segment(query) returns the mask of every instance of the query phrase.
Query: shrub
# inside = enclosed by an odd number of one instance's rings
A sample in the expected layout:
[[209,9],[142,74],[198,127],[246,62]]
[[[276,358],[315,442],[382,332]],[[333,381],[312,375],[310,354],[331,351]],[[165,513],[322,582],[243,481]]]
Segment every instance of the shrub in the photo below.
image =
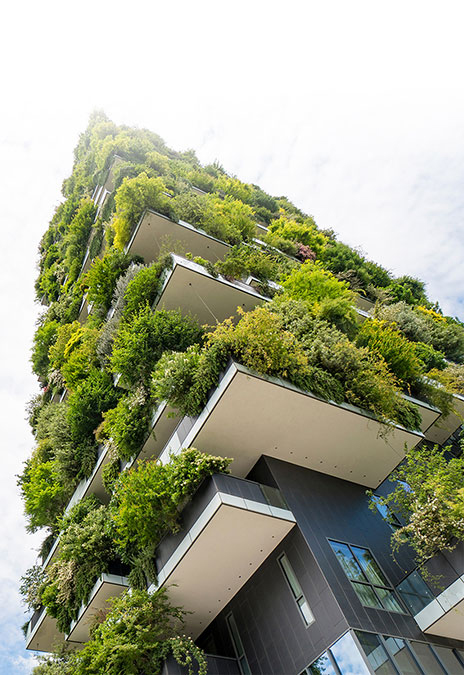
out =
[[56,343],[50,348],[50,363],[51,367],[61,372],[67,388],[73,390],[87,377],[91,369],[98,365],[96,346],[99,335],[99,330],[88,325],[82,326],[76,321],[71,324],[66,324],[58,328]]
[[120,399],[116,407],[109,410],[103,414],[103,422],[98,431],[98,440],[110,440],[117,450],[119,458],[126,460],[139,451],[148,433],[151,414],[151,404],[141,388],[135,392],[127,395]]
[[68,632],[72,620],[76,617],[82,603],[86,601],[98,577],[108,570],[109,565],[117,555],[108,529],[108,513],[106,508],[98,504],[92,499],[78,505],[77,511],[61,523],[60,545],[58,555],[47,572],[48,580],[42,592],[42,600],[49,614],[57,619],[57,627],[64,632]]
[[168,214],[170,210],[170,199],[166,194],[166,186],[160,177],[149,177],[146,172],[142,172],[137,177],[124,179],[115,196],[115,202],[116,208],[113,223],[113,228],[115,233],[114,244],[117,250],[122,250],[128,242],[132,231],[146,208]]
[[111,376],[107,373],[98,369],[92,369],[89,374],[88,378],[81,383],[69,397],[68,402],[68,418],[74,441],[80,443],[93,438],[93,432],[101,422],[103,413],[115,406],[120,395],[114,388]]
[[59,326],[58,322],[54,320],[49,320],[45,319],[37,329],[34,336],[31,360],[34,372],[40,377],[46,378],[48,372],[50,360],[49,355],[50,347],[56,342]]
[[148,672],[152,675],[161,675],[165,659],[171,654],[179,665],[185,667],[188,675],[206,675],[206,660],[204,654],[191,639],[181,634],[183,630],[185,612],[179,607],[174,607],[169,603],[167,589],[161,589],[152,594],[144,590],[134,590],[110,601],[111,607],[104,619],[95,624],[91,632],[90,640],[79,651],[69,652],[51,657],[42,657],[42,664],[33,669],[34,675],[100,675],[104,672],[108,675],[134,674]]
[[117,280],[127,269],[134,258],[118,250],[112,249],[102,258],[96,259],[82,282],[83,287],[87,289],[88,299],[88,303],[93,303],[104,311],[109,309]]
[[34,456],[25,463],[25,468],[18,480],[25,506],[25,511],[28,522],[28,530],[33,532],[42,527],[56,527],[57,519],[69,498],[74,485],[63,486],[55,462],[51,460],[43,462],[36,461]]
[[226,472],[231,459],[210,456],[191,448],[173,457],[167,465],[156,462],[142,462],[136,467],[122,473],[115,485],[110,505],[110,512],[117,543],[123,552],[141,551],[144,547],[155,547],[166,531],[177,532],[179,528],[179,509],[186,499],[193,494],[204,478],[219,472]]
[[177,350],[182,351],[192,344],[201,341],[203,336],[203,331],[191,317],[183,317],[180,312],[164,310],[153,312],[147,304],[127,320],[121,322],[115,338],[113,352],[110,362],[112,371],[121,374],[124,382],[129,385],[136,385],[140,383],[148,383],[151,373],[162,354],[166,350]]
[[407,523],[392,534],[392,543],[395,551],[401,544],[408,544],[414,549],[419,565],[441,550],[453,550],[457,542],[464,539],[464,492],[463,488],[464,468],[464,457],[446,459],[446,449],[430,448],[426,446],[418,446],[408,451],[405,461],[388,477],[395,485],[394,489],[387,497],[377,497],[381,503],[399,512]]
[[363,323],[356,340],[357,346],[366,347],[373,353],[384,359],[389,368],[403,385],[414,385],[423,371],[422,364],[418,357],[415,346],[400,333],[385,322],[370,318]]
[[324,234],[319,231],[312,219],[306,219],[301,222],[291,219],[282,214],[279,218],[272,221],[269,226],[270,233],[284,239],[292,241],[298,244],[302,244],[309,247],[315,253],[318,258],[327,244],[327,239]]
[[123,296],[124,309],[123,310],[123,317],[126,318],[136,313],[139,308],[147,304],[152,306],[160,287],[160,277],[164,267],[163,262],[159,262],[146,267],[141,267],[129,282]]
[[443,385],[447,390],[460,395],[464,395],[464,364],[450,364],[443,370],[434,369],[429,372],[428,376],[434,379]]

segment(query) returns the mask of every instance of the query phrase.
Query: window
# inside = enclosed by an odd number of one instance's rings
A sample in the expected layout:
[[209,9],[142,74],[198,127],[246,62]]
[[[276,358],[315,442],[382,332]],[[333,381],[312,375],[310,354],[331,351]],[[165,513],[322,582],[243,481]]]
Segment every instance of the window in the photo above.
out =
[[285,554],[282,554],[278,559],[280,565],[299,610],[301,616],[306,626],[309,626],[314,621],[314,617],[309,607],[300,585],[290,564]]
[[231,612],[226,619],[230,635],[240,670],[241,675],[251,675],[251,673],[247,659],[244,651],[243,646],[233,614]]
[[394,531],[403,526],[400,521],[394,512],[387,505],[382,503],[377,495],[373,495],[372,500],[375,504],[378,511],[384,520],[390,527]]
[[330,541],[331,546],[344,571],[350,580],[359,599],[364,606],[401,613],[405,613],[388,581],[369,550],[361,547],[338,542]]

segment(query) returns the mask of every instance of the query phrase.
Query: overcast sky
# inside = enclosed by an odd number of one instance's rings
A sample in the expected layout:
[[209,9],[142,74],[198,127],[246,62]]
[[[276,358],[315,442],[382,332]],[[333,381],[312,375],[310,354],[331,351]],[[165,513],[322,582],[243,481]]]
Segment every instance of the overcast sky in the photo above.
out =
[[461,2],[367,1],[205,2],[133,2],[128,3],[52,2],[12,2],[2,14],[0,53],[2,65],[0,110],[2,249],[1,281],[2,309],[0,394],[2,415],[2,471],[0,475],[0,636],[0,674],[29,674],[33,662],[24,649],[19,627],[25,620],[16,589],[20,573],[33,563],[40,537],[26,537],[15,478],[33,443],[24,419],[24,404],[38,388],[29,370],[29,352],[37,310],[33,297],[37,244],[60,198],[60,185],[72,168],[72,152],[93,108],[101,108],[117,123],[144,126],[158,133],[175,149],[194,148],[202,162],[220,161],[227,170],[275,195],[285,194],[301,208],[313,215],[321,228],[333,228],[342,240],[354,245],[398,275],[408,273],[425,280],[430,297],[438,300],[446,312],[464,317],[463,277],[464,233],[464,178],[463,11]]

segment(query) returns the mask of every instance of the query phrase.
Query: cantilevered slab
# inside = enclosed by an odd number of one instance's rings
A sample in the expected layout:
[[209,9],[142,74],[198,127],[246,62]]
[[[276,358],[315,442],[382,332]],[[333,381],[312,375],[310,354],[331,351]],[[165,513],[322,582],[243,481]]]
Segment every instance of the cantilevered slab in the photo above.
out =
[[421,425],[420,429],[424,434],[431,426],[437,422],[441,415],[441,411],[434,406],[426,402],[407,395],[403,394],[403,398],[410,402],[418,407],[421,418]]
[[179,418],[175,416],[176,411],[172,407],[167,405],[165,402],[161,402],[154,411],[150,425],[150,431],[145,442],[142,447],[138,455],[134,458],[136,462],[143,460],[158,458],[166,444],[179,422]]
[[348,404],[339,404],[322,400],[310,393],[305,392],[281,379],[257,375],[240,364],[232,363],[199,417],[191,420],[191,430],[182,440],[174,433],[161,457],[161,461],[168,461],[170,451],[177,454],[183,447],[195,446],[205,452],[233,457],[232,474],[245,477],[261,455],[267,455],[373,488],[377,487],[405,457],[405,446],[414,447],[422,437],[422,433],[407,430],[397,425],[383,425],[367,412]]
[[164,244],[179,244],[194,256],[199,256],[214,262],[223,258],[229,249],[229,245],[215,238],[183,221],[175,222],[164,216],[148,209],[142,216],[126,248],[128,253],[140,255],[148,264],[158,258]]
[[425,435],[428,440],[434,443],[442,444],[446,442],[451,435],[464,423],[464,397],[454,393],[452,403],[454,411],[446,417],[438,419],[427,431]]
[[425,633],[454,639],[464,641],[464,574],[446,588],[414,617],[420,628]]
[[119,596],[128,589],[128,582],[127,578],[121,576],[110,574],[103,574],[98,580],[93,588],[87,603],[81,607],[77,619],[72,622],[69,634],[65,636],[67,641],[81,643],[86,642],[89,638],[89,630],[96,616],[109,607],[108,598]]
[[56,620],[47,614],[46,609],[44,608],[34,614],[29,622],[26,637],[26,649],[36,651],[47,652],[51,652],[55,646],[61,644],[64,640],[64,634],[59,631],[56,624]]
[[189,313],[197,318],[198,322],[202,325],[206,324],[213,325],[237,314],[237,307],[242,307],[246,312],[269,300],[247,284],[238,281],[230,282],[221,276],[212,277],[203,266],[173,254],[173,268],[167,272],[156,306],[157,309],[173,310],[178,309],[184,314]]
[[158,573],[158,587],[168,586],[170,598],[174,605],[180,605],[194,613],[186,616],[186,633],[195,639],[228,603],[294,526],[295,522],[291,512],[230,494],[217,492]]

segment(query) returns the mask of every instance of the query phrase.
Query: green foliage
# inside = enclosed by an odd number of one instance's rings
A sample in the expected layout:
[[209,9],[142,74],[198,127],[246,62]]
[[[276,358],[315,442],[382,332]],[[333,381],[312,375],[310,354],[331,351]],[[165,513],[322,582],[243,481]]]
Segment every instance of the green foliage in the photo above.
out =
[[427,303],[427,299],[425,291],[425,284],[417,279],[409,276],[402,276],[392,281],[388,286],[388,291],[395,302],[404,302],[410,305],[415,305]]
[[464,364],[450,364],[443,370],[433,369],[428,374],[429,377],[434,379],[444,386],[449,391],[464,396]]
[[282,282],[285,292],[285,297],[296,300],[302,300],[308,303],[311,311],[314,315],[331,323],[351,336],[355,334],[357,327],[357,316],[353,306],[355,299],[354,293],[350,290],[347,283],[339,280],[330,272],[324,269],[320,263],[308,260],[289,274]]
[[264,250],[252,245],[241,244],[233,247],[226,255],[223,260],[216,262],[214,268],[217,272],[228,278],[240,279],[251,275],[265,282],[269,280],[274,281],[278,281],[281,276],[289,272],[299,264],[293,262],[278,252]]
[[228,195],[223,199],[211,194],[199,195],[192,193],[184,193],[175,197],[172,201],[172,207],[176,218],[186,221],[203,229],[210,235],[234,245],[252,239],[255,233],[255,219],[252,207]]
[[100,675],[104,673],[108,675],[161,675],[164,660],[171,654],[180,666],[186,667],[188,675],[206,675],[206,660],[204,654],[191,639],[182,635],[185,613],[181,608],[171,605],[168,598],[168,592],[163,588],[151,594],[144,590],[134,590],[130,593],[111,600],[111,608],[104,619],[94,625],[90,639],[81,650],[44,658],[41,664],[33,670],[34,675]]
[[149,177],[146,172],[142,172],[137,177],[124,179],[115,196],[116,209],[113,224],[115,234],[114,245],[118,250],[122,250],[128,242],[132,231],[145,210],[150,209],[168,214],[170,210],[170,199],[166,195],[166,186],[160,177]]
[[41,594],[42,601],[50,615],[56,617],[59,630],[68,632],[72,620],[76,617],[82,603],[86,601],[95,583],[100,575],[108,570],[109,565],[117,556],[108,526],[108,513],[106,507],[98,505],[91,499],[79,504],[77,511],[62,521],[59,550],[56,558],[47,571],[47,579]]
[[381,503],[399,512],[407,523],[392,534],[392,543],[395,551],[401,544],[408,544],[414,549],[418,564],[421,564],[441,550],[453,550],[457,542],[464,540],[464,457],[447,459],[445,450],[441,450],[437,447],[431,448],[424,445],[409,450],[404,461],[389,478],[395,485],[394,489],[387,497],[378,497]]
[[111,376],[107,373],[98,369],[91,370],[87,379],[82,382],[68,398],[68,418],[72,435],[76,442],[82,442],[93,438],[93,433],[101,422],[103,413],[115,406],[120,395],[115,390]]
[[[287,240],[300,243],[310,247],[315,253],[319,257],[327,244],[327,239],[323,233],[318,230],[314,222],[311,218],[307,218],[300,222],[287,217],[286,215],[281,215],[280,218],[274,220],[270,223],[269,228],[270,233]],[[272,239],[269,243],[272,243]]]
[[141,268],[129,283],[124,293],[124,302],[123,317],[126,319],[135,313],[141,307],[148,304],[151,307],[155,299],[160,287],[160,277],[164,266],[160,261],[147,267]]
[[111,249],[103,258],[95,260],[83,281],[83,286],[87,289],[88,301],[100,307],[105,311],[109,309],[117,280],[128,268],[132,261],[132,257],[115,249]]
[[343,243],[338,241],[332,240],[325,248],[319,257],[325,268],[329,270],[334,274],[342,274],[351,273],[349,278],[352,280],[356,279],[356,283],[350,283],[354,289],[362,288],[366,291],[369,291],[371,286],[377,286],[384,287],[389,285],[391,278],[388,272],[380,266],[367,260],[362,254]]
[[55,527],[59,515],[69,498],[72,491],[73,485],[62,486],[57,468],[56,462],[51,460],[39,462],[33,454],[31,459],[26,461],[23,473],[18,480],[25,506],[25,511],[28,522],[28,529],[33,532],[42,527]]
[[49,353],[50,347],[56,342],[59,325],[57,321],[53,320],[49,320],[45,319],[39,326],[34,336],[31,360],[34,372],[41,377],[46,378],[49,366]]
[[124,382],[129,385],[136,385],[140,383],[148,383],[151,373],[162,354],[166,350],[174,350],[183,351],[189,346],[202,340],[203,331],[191,317],[183,317],[180,312],[163,310],[153,312],[148,305],[145,305],[129,319],[121,322],[115,338],[113,352],[110,362],[112,371],[120,374]]
[[21,578],[20,583],[19,590],[24,602],[30,610],[35,611],[41,606],[41,590],[46,579],[46,574],[40,565],[34,565],[33,567],[29,568]]
[[98,365],[96,346],[99,335],[99,330],[88,325],[83,326],[76,321],[70,324],[64,324],[58,328],[55,344],[49,349],[50,364],[51,368],[60,372],[64,379],[67,389],[74,390],[82,381],[87,378],[92,368]]
[[133,393],[128,394],[119,400],[117,406],[104,413],[104,420],[98,431],[97,437],[102,441],[109,441],[116,448],[119,457],[126,460],[139,451],[148,434],[151,414],[151,405],[143,389],[140,388]]
[[156,462],[141,462],[137,466],[122,473],[115,485],[110,505],[110,512],[116,541],[126,560],[138,554],[147,546],[152,551],[167,531],[175,532],[179,531],[179,509],[186,499],[192,495],[204,478],[219,472],[226,472],[231,459],[210,456],[191,448],[173,457],[167,465]]
[[415,345],[408,340],[399,332],[384,322],[374,319],[368,319],[363,323],[356,340],[358,346],[365,347],[378,356],[384,359],[390,369],[404,386],[413,385],[423,372],[422,363],[419,359],[416,350]]

